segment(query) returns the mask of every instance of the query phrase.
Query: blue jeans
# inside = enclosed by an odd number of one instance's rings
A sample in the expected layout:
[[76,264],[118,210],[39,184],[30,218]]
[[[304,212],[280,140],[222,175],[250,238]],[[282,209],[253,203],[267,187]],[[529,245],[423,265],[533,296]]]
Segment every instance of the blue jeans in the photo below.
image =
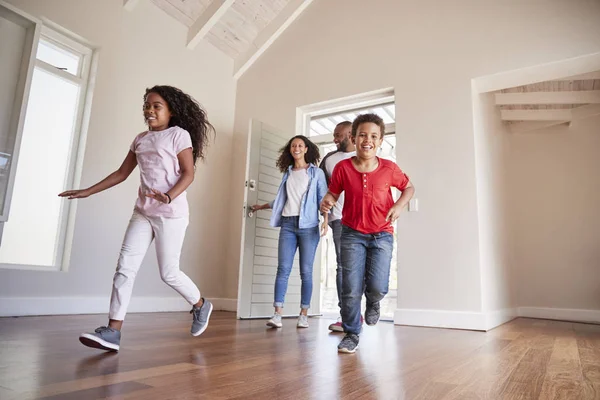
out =
[[342,287],[342,274],[341,251],[341,237],[342,229],[341,218],[333,221],[329,222],[329,225],[332,230],[332,234],[336,256],[336,286],[338,298],[338,306],[341,311]]
[[363,290],[366,296],[367,306],[381,301],[388,292],[390,268],[393,249],[393,235],[387,232],[383,232],[372,234],[364,234],[343,225],[341,239],[342,283],[342,307],[341,311],[343,328],[346,333],[360,334],[361,328],[361,302]]
[[279,235],[278,250],[278,268],[275,282],[274,297],[274,307],[283,307],[285,296],[287,289],[289,276],[291,272],[296,249],[299,249],[299,258],[301,282],[301,309],[309,309],[312,295],[313,285],[312,276],[314,259],[317,247],[320,239],[319,226],[301,229],[298,227],[299,217],[282,217]]

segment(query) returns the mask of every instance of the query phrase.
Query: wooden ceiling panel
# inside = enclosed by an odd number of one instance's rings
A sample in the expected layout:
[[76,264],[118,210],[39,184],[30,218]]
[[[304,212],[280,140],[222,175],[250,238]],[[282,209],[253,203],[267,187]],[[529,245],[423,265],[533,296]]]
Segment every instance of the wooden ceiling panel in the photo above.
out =
[[314,0],[152,0],[153,4],[188,28],[186,46],[192,50],[200,41],[206,40],[222,52],[234,59],[234,78],[238,79],[294,21]]
[[207,35],[208,40],[217,48],[234,58],[248,50],[254,40],[258,35],[281,11],[290,0],[236,0],[231,7]]
[[168,14],[189,28],[206,9],[211,4],[212,0],[152,0],[153,3]]

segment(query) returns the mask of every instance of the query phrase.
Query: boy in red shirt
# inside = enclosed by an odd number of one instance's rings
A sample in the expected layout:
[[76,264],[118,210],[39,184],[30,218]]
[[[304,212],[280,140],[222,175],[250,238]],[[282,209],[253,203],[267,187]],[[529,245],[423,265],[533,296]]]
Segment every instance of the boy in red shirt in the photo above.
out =
[[[356,156],[339,162],[333,172],[328,192],[321,204],[320,211],[327,214],[342,192],[346,192],[342,216],[341,254],[342,274],[342,325],[346,334],[338,346],[338,352],[354,353],[358,345],[361,328],[361,301],[364,285],[366,300],[365,322],[369,325],[374,325],[378,322],[380,314],[380,302],[388,291],[390,267],[393,247],[393,228],[390,224],[395,221],[414,194],[414,188],[409,179],[394,162],[377,157],[377,150],[382,144],[385,127],[383,120],[375,114],[361,114],[352,123],[352,140],[356,147]],[[390,187],[395,187],[402,192],[401,197],[394,203]]]

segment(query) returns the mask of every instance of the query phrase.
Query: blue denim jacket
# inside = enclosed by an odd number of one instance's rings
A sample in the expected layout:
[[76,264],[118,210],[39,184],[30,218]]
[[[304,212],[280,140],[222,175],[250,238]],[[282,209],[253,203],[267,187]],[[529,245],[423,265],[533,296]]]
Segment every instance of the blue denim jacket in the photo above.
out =
[[[327,186],[325,176],[322,170],[311,163],[308,168],[309,182],[308,189],[302,198],[300,206],[299,229],[307,228],[311,228],[319,225],[319,210],[320,204],[327,192]],[[273,211],[270,221],[270,225],[274,227],[280,227],[283,209],[287,201],[287,195],[286,184],[290,171],[293,168],[290,166],[283,176],[282,181],[279,187],[275,200],[269,203]]]

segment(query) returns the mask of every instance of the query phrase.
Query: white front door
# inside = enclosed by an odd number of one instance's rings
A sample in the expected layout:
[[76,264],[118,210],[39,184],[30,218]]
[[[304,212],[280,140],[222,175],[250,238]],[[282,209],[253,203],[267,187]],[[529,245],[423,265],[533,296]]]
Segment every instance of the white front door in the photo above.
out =
[[[274,286],[278,263],[278,242],[279,228],[270,227],[271,210],[262,210],[254,213],[250,212],[250,205],[263,204],[274,200],[283,174],[277,169],[276,164],[280,149],[285,145],[291,136],[284,133],[259,121],[252,120],[248,139],[245,192],[243,210],[242,234],[237,313],[238,318],[254,318],[269,317],[273,315]],[[301,285],[298,261],[298,253],[296,253],[285,299],[284,315],[297,315],[300,307],[300,291]],[[320,278],[313,273],[313,297],[311,301],[311,315],[319,310]],[[314,271],[318,271],[318,255],[315,260]]]

